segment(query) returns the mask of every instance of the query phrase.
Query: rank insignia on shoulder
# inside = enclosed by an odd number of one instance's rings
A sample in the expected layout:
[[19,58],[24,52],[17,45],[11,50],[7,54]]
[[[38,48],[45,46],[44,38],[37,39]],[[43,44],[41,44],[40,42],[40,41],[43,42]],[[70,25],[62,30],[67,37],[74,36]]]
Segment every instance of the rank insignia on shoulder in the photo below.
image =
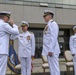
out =
[[51,23],[53,22],[52,20]]
[[30,40],[30,36],[27,36],[27,40]]

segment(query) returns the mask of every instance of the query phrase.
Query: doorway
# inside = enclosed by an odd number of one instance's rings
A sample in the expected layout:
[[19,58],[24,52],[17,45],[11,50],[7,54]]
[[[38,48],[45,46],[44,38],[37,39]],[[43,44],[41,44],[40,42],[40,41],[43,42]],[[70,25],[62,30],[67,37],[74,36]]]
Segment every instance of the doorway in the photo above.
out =
[[[59,29],[59,35],[58,39],[61,52],[60,57],[63,57],[64,56],[64,52],[65,50],[69,50],[69,43],[70,33],[70,29]],[[36,47],[35,58],[40,58],[41,56],[43,44],[43,29],[45,28],[29,28],[29,31],[32,31],[35,35],[35,40],[36,46],[35,49]]]

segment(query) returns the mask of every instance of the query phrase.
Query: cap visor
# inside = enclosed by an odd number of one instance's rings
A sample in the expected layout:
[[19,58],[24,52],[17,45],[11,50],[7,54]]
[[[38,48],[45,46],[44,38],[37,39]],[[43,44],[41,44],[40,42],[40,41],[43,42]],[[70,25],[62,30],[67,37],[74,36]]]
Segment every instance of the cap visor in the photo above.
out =
[[43,17],[46,17],[47,15],[48,14],[44,14]]

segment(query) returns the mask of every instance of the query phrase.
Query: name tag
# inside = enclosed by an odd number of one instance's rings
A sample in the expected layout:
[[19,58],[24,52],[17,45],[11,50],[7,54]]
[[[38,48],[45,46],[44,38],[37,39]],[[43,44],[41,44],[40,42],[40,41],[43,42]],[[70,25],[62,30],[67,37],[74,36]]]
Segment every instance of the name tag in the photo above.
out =
[[23,38],[23,36],[20,36],[21,41]]

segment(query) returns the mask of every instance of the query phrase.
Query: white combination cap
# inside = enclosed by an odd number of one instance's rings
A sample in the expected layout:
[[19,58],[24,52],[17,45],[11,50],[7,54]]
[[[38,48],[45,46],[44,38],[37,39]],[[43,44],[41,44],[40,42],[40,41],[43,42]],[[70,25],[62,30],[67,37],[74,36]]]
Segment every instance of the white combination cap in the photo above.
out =
[[10,18],[11,12],[3,11],[1,11],[0,14],[1,15],[8,16],[6,17]]
[[50,13],[54,14],[53,11],[49,10],[45,10],[44,13]]
[[22,21],[21,24],[21,26],[26,26],[26,24],[29,28],[29,26],[28,22],[24,21]]
[[76,29],[76,25],[75,27],[74,25],[73,30]]
[[11,15],[11,12],[3,11],[0,12],[1,13]]
[[48,15],[54,15],[54,13],[53,12],[49,10],[45,10],[44,13],[43,17],[46,17]]

